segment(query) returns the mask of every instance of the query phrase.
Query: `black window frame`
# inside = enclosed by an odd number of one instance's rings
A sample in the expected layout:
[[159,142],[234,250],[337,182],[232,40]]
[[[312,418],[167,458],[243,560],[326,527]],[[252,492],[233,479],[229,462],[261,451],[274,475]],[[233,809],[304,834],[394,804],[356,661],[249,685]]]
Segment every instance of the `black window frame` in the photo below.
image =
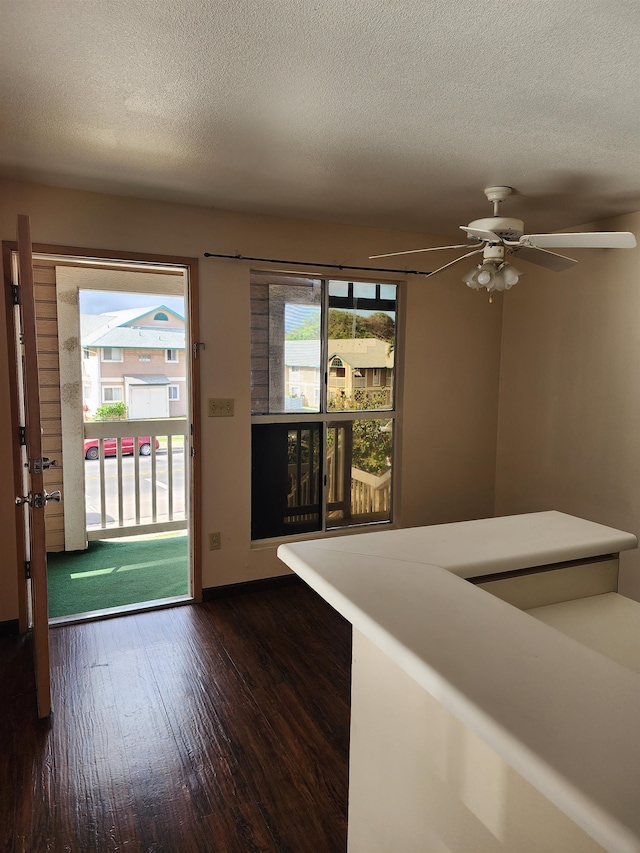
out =
[[[321,283],[320,394],[319,411],[298,414],[290,411],[278,412],[253,412],[251,418],[252,429],[251,458],[252,481],[251,488],[251,538],[253,542],[294,538],[311,533],[325,535],[350,527],[351,532],[366,532],[372,528],[393,523],[393,459],[396,443],[398,367],[397,362],[401,292],[401,282],[397,280],[379,281],[342,279],[335,276],[302,276],[294,274],[278,273],[272,277],[280,284],[295,284],[304,278]],[[328,361],[328,321],[330,308],[363,309],[363,299],[355,295],[355,284],[375,285],[375,297],[366,299],[366,311],[394,311],[394,365],[385,369],[385,376],[392,376],[390,408],[331,410],[328,405],[328,384],[330,365]],[[329,524],[327,517],[334,505],[328,500],[326,460],[329,428],[359,421],[383,421],[393,436],[391,444],[391,480],[388,518]],[[278,483],[283,478],[273,451],[260,432],[280,434],[278,441],[283,444],[282,434],[304,427],[320,431],[319,501],[298,505],[289,510],[283,506],[282,486],[274,491],[256,486],[261,471],[264,483]],[[347,296],[329,295],[331,281],[347,284]],[[395,299],[382,298],[381,288],[392,285],[395,289]],[[272,276],[260,270],[257,274],[263,283]],[[275,456],[287,452],[281,447]],[[283,518],[288,518],[290,523],[283,523]]]

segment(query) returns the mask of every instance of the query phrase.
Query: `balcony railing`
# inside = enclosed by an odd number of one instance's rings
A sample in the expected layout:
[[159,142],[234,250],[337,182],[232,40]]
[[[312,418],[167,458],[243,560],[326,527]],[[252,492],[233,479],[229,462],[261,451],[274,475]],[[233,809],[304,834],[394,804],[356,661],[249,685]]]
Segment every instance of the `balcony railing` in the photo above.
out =
[[[98,459],[85,462],[85,487],[87,514],[87,540],[102,539],[187,528],[187,473],[188,425],[186,419],[108,421],[83,424],[85,439],[98,439]],[[149,455],[139,455],[139,438],[149,436]],[[123,455],[123,439],[133,439],[133,452],[130,459]],[[115,456],[106,455],[114,443],[115,439]]]
[[[345,469],[340,454],[336,455],[334,446],[327,452],[327,508],[330,520],[328,526],[343,526],[339,523],[363,523],[390,519],[391,501],[391,471],[386,471],[381,477],[350,466]],[[318,501],[318,496],[313,494],[313,484],[317,479],[317,468],[310,472],[308,464],[300,473],[295,465],[288,465],[290,489],[287,500],[290,514],[288,520],[297,522],[309,519],[309,508],[314,501]],[[294,513],[299,507],[302,514]]]

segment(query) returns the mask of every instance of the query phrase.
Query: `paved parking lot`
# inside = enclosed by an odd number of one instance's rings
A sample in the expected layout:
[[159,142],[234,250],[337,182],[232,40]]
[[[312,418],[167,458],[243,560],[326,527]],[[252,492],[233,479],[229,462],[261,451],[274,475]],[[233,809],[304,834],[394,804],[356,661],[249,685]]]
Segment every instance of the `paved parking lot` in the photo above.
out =
[[[100,493],[100,464],[98,460],[85,460],[85,497],[87,524],[89,529],[100,525],[101,502]],[[180,448],[172,451],[173,515],[174,519],[185,518],[185,484],[184,451]],[[133,456],[127,456],[122,458],[122,483],[124,524],[135,523],[135,461]],[[157,450],[156,455],[156,496],[158,520],[167,519],[169,499],[168,458],[166,450]],[[141,524],[152,520],[152,457],[139,456],[139,463]],[[118,521],[118,466],[116,457],[105,458],[105,498],[107,521]]]

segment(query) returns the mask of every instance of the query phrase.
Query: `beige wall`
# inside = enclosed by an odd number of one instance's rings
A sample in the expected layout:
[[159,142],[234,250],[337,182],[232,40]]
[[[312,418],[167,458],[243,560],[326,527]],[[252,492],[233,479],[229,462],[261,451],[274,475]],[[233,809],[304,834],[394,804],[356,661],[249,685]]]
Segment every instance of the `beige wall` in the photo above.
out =
[[[640,247],[633,250],[575,251],[580,263],[570,271],[559,274],[529,271],[504,300],[496,488],[496,515],[556,509],[640,535]],[[640,599],[640,555],[637,550],[621,556],[620,592]],[[629,230],[640,236],[640,212],[584,226],[584,230]]]
[[[199,207],[65,190],[15,182],[0,184],[0,236],[14,240],[16,213],[30,214],[33,242],[200,257],[200,337],[206,344],[201,363],[202,414],[203,536],[213,530],[221,530],[222,550],[209,553],[203,541],[203,583],[205,587],[285,573],[272,547],[250,548],[249,264],[202,258],[205,251],[372,266],[367,256],[378,250],[425,245],[425,235],[404,235],[382,230],[238,214]],[[399,424],[403,436],[395,516],[405,526],[486,516],[493,514],[501,305],[468,291],[455,271],[430,279],[409,276],[402,313],[406,313],[404,397]],[[14,618],[17,612],[14,569],[13,490],[4,490],[0,497],[0,524],[7,528],[0,571],[0,620]],[[0,433],[3,470],[10,471],[6,361],[0,358]],[[207,397],[235,397],[235,418],[206,418]],[[438,245],[442,239],[426,237],[427,244]]]

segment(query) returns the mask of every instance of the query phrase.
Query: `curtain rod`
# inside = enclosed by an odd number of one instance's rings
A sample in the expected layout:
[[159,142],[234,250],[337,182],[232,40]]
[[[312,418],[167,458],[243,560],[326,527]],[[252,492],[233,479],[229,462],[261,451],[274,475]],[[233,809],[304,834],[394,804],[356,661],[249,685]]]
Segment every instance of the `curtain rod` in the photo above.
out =
[[208,258],[212,257],[217,258],[290,265],[343,270],[349,270],[370,272],[395,273],[418,275],[429,275],[431,271],[400,269],[396,269],[373,267],[343,265],[335,264],[304,262],[293,260],[272,259],[242,256],[241,254],[220,254],[205,252],[203,257]]

